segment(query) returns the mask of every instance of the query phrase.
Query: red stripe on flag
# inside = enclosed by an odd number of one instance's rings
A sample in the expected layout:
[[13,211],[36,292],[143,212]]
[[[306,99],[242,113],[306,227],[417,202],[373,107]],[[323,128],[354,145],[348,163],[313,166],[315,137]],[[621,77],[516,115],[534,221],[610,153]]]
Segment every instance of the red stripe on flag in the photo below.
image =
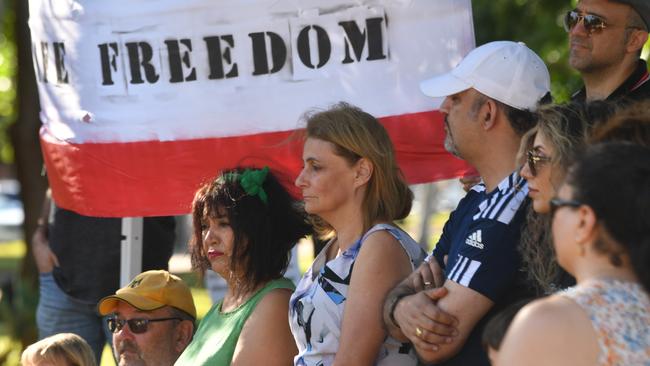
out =
[[[162,142],[152,141],[121,143],[92,143],[74,144],[58,141],[46,133],[42,134],[41,141],[53,197],[59,206],[88,216],[111,217],[173,215],[188,213],[193,195],[200,185],[213,177],[222,169],[239,165],[252,166],[268,166],[284,175],[287,186],[297,193],[292,181],[300,171],[302,140],[290,139],[292,132],[288,131],[242,136]],[[413,184],[446,179],[462,175],[471,170],[467,164],[446,152],[443,147],[444,133],[441,114],[437,112],[426,112],[381,118],[395,145],[398,161],[409,183]]]

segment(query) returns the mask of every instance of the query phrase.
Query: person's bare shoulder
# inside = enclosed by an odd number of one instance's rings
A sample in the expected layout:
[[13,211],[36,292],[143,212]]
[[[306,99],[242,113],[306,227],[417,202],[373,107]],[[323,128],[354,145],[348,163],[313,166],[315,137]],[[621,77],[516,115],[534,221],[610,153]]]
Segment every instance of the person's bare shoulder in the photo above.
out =
[[388,260],[389,262],[394,261],[398,258],[410,264],[410,261],[406,250],[397,238],[387,230],[377,230],[377,231],[370,233],[365,239],[360,251],[358,259],[362,256],[364,261],[371,257],[376,260]]
[[291,289],[277,288],[270,291],[262,297],[249,319],[255,322],[258,318],[262,321],[269,321],[276,320],[278,314],[286,315],[288,312],[288,306],[290,297],[292,293]]
[[596,335],[588,316],[580,306],[568,298],[556,295],[532,302],[526,306],[517,314],[507,332],[498,354],[496,365],[569,365],[592,365],[596,363],[599,351]]
[[[266,293],[257,305],[245,324],[239,337],[233,357],[232,365],[249,365],[254,364],[277,365],[286,365],[290,364],[297,351],[294,341],[289,328],[288,315],[288,305],[292,291],[288,289],[277,288]],[[266,347],[259,347],[260,343]]]

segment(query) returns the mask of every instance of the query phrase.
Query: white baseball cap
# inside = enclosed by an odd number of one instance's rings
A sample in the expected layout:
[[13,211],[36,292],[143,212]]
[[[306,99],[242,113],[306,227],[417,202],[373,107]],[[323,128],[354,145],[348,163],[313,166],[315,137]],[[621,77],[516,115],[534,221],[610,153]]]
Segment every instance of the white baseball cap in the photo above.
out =
[[515,108],[522,110],[535,110],[539,101],[550,91],[550,76],[546,66],[540,57],[523,43],[508,41],[495,41],[483,45],[473,50],[453,69],[449,72],[424,81],[420,85],[421,91],[426,95],[432,97],[445,97],[472,88],[489,97]]

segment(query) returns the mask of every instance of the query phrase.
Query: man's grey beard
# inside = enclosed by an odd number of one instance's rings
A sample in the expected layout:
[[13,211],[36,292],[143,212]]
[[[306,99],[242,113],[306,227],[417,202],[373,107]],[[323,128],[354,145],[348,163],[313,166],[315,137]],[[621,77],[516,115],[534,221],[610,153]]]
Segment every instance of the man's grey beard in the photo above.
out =
[[450,133],[448,127],[446,133],[446,134],[444,142],[444,146],[447,151],[457,157],[460,157],[456,146]]
[[145,365],[141,352],[138,346],[133,341],[127,340],[123,340],[117,348],[118,364],[121,360],[121,355],[125,350],[129,349],[137,353],[140,359],[138,360],[130,360],[128,364],[139,365]]

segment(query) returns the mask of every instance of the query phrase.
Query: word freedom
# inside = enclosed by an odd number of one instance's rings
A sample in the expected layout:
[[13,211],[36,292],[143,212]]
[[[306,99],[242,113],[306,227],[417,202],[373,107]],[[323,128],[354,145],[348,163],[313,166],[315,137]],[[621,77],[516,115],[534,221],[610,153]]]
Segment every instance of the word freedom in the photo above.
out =
[[[165,39],[160,46],[148,41],[106,42],[97,45],[101,79],[100,86],[110,87],[120,83],[127,83],[131,85],[160,83],[166,80],[170,83],[192,82],[200,78],[211,80],[235,78],[248,74],[254,77],[278,73],[286,67],[290,56],[295,69],[297,63],[308,70],[317,70],[335,62],[341,65],[374,61],[387,59],[388,50],[385,17],[370,17],[361,22],[353,20],[342,20],[337,22],[337,28],[327,27],[316,24],[305,25],[298,29],[291,29],[291,43],[295,51],[289,56],[287,44],[283,36],[273,31],[248,32],[244,35],[236,34],[206,35],[198,39],[189,38]],[[39,81],[46,83],[68,84],[70,80],[66,59],[65,42],[41,42],[35,46],[35,60]],[[235,59],[236,47],[241,47],[241,43],[248,43],[249,59],[239,60]],[[343,50],[333,50],[333,45],[342,45]],[[56,77],[48,75],[48,69],[56,73]],[[156,54],[157,46],[163,49]],[[332,56],[341,55],[337,61]],[[205,75],[201,77],[201,71],[205,71]],[[196,61],[203,64],[197,67]]]

